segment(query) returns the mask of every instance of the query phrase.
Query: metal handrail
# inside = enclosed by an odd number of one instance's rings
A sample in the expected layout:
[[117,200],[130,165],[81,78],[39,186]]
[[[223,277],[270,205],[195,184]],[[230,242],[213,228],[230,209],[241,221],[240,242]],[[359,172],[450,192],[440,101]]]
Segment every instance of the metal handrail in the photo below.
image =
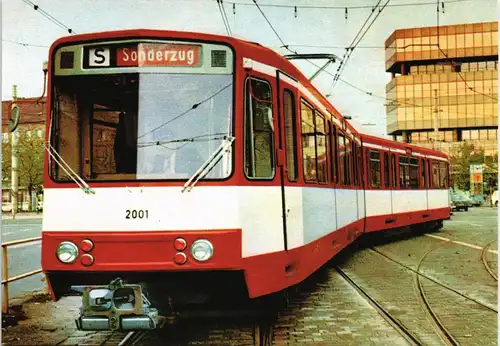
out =
[[7,247],[41,240],[41,237],[33,237],[24,239],[7,242],[1,244],[2,248],[2,277],[3,294],[2,311],[4,314],[8,312],[8,304],[9,298],[8,283],[19,280],[42,272],[42,269],[38,269],[33,271],[22,274],[9,278],[8,275],[8,266]]

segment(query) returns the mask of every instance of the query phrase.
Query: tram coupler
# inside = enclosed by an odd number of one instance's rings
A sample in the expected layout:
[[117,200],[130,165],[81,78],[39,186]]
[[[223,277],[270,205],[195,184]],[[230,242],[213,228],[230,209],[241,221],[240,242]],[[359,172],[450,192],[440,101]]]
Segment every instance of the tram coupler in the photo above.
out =
[[122,330],[148,330],[157,328],[159,317],[157,309],[151,307],[151,303],[142,292],[142,288],[140,285],[128,284],[124,284],[120,277],[111,281],[109,285],[95,286],[71,286],[72,290],[82,293],[82,305],[80,308],[80,316],[75,320],[78,330],[88,331],[95,330],[109,330],[113,331]]

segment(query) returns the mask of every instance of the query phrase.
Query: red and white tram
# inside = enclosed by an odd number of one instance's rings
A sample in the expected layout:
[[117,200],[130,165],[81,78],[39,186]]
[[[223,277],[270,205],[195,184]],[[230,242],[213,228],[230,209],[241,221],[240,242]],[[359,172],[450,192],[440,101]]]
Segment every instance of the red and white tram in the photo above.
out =
[[443,153],[361,134],[357,132],[293,64],[268,48],[231,37],[172,31],[128,30],[69,36],[58,40],[50,48],[44,214],[42,240],[42,264],[54,300],[76,289],[83,293],[83,306],[77,323],[81,329],[148,329],[156,326],[157,314],[168,314],[172,305],[226,301],[233,297],[255,298],[271,294],[302,281],[363,233],[418,224],[438,227],[450,214],[448,199],[448,158]]

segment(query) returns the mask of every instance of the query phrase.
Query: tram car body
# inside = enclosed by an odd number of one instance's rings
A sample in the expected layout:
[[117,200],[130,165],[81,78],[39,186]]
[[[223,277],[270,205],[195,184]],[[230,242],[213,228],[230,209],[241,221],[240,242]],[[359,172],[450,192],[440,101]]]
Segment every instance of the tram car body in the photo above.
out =
[[199,302],[219,304],[233,296],[250,300],[277,292],[301,282],[363,233],[414,225],[438,224],[451,215],[448,200],[448,158],[440,152],[358,133],[293,64],[275,52],[260,45],[230,37],[205,34],[141,29],[69,36],[58,40],[50,48],[48,90],[47,142],[42,241],[42,266],[54,300],[75,290],[83,293],[83,304],[78,326],[82,329],[129,329],[154,328],[157,314],[166,314],[174,306]]

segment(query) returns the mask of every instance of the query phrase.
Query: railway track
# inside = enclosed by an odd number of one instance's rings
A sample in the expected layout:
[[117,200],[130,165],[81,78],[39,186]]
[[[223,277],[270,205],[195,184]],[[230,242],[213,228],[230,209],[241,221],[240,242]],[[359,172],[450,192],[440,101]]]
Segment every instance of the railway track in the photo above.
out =
[[[421,278],[424,278],[445,289],[469,301],[473,302],[490,311],[498,314],[497,308],[484,303],[457,290],[421,272],[422,266],[425,260],[430,253],[440,248],[441,246],[428,250],[420,260],[416,270],[387,255],[379,250],[372,247],[367,250],[387,259],[413,273],[415,278],[415,284],[420,303],[427,319],[432,326],[436,334],[441,340],[446,345],[456,346],[461,344],[457,340],[443,323],[429,301],[423,286]],[[377,302],[362,288],[338,266],[335,266],[336,271],[368,301],[379,313],[386,320],[412,345],[424,345],[425,343],[421,341],[417,335],[411,331],[395,317]],[[488,243],[482,251],[486,254],[488,246],[492,243]]]
[[[397,264],[414,273],[418,292],[421,303],[428,318],[437,334],[446,345],[456,346],[460,344],[440,319],[432,307],[423,287],[421,279],[422,277],[448,290],[493,312],[498,314],[497,308],[484,303],[457,290],[437,280],[422,273],[421,268],[425,260],[430,253],[445,245],[442,245],[431,249],[425,253],[419,262],[416,270],[400,262],[380,251],[374,248],[370,248],[371,251]],[[490,273],[491,268],[487,264],[484,255],[487,251],[487,249],[492,242],[483,247],[483,262]]]
[[486,258],[487,252],[488,249],[493,242],[498,241],[495,239],[484,246],[481,253],[481,258],[485,268],[488,272],[495,280],[496,281],[498,281],[498,277],[496,273],[492,269],[489,264]]
[[119,346],[131,346],[135,345],[143,339],[147,334],[151,332],[152,331],[146,330],[142,330],[140,331],[132,331],[128,333],[125,337],[118,345]]
[[429,320],[433,323],[433,327],[435,328],[436,332],[440,337],[446,345],[457,346],[461,344],[455,339],[451,333],[441,321],[436,313],[431,306],[423,288],[422,283],[420,279],[421,275],[420,269],[426,257],[433,251],[441,247],[439,247],[428,250],[425,254],[421,259],[418,265],[416,272],[416,281],[420,298],[423,306],[425,306],[425,310]]
[[381,316],[406,340],[412,345],[422,346],[426,345],[403,324],[383,307],[374,299],[346,273],[336,264],[335,269],[343,279],[351,285],[362,297],[366,299],[371,306],[374,307]]
[[[449,291],[453,292],[458,295],[479,305],[493,312],[498,313],[498,309],[496,307],[488,305],[453,288],[427,275],[423,273],[418,269],[416,270],[402,263],[387,255],[379,250],[372,248],[370,248],[371,251],[380,255],[406,269],[414,273],[418,278],[422,277],[444,288]],[[428,254],[438,248],[434,248],[424,255],[419,264],[417,268],[420,268],[423,261]]]
[[[163,345],[167,342],[175,344],[183,344],[188,342],[182,335],[190,332],[186,328],[186,324],[198,325],[199,321],[195,322],[188,320],[184,320],[182,325],[167,323],[164,319],[156,330],[143,330],[131,331],[116,345],[121,346],[147,345],[150,346]],[[273,343],[273,323],[268,321],[263,321],[259,323],[252,323],[246,320],[241,322],[238,328],[241,328],[240,331],[247,331],[245,341],[245,345],[252,346],[271,346]],[[227,344],[236,341],[232,340],[221,339],[216,341],[222,344]],[[204,341],[198,340],[191,340],[196,344]],[[101,345],[110,345],[109,340]],[[247,328],[249,322],[252,325],[251,328]],[[219,320],[224,324],[224,319]],[[242,340],[238,340],[238,345]],[[232,328],[236,327],[233,324]],[[224,329],[224,327],[217,327]]]

